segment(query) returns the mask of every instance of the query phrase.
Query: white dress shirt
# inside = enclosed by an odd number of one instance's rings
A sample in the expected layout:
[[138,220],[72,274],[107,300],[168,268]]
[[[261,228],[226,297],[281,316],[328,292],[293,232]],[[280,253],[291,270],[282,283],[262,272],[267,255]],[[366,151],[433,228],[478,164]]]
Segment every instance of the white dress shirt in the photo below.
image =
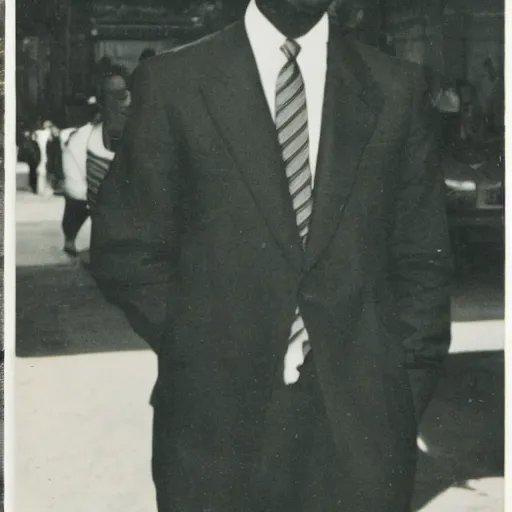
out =
[[[309,148],[310,168],[312,176],[312,186],[314,186],[315,177],[319,146],[327,65],[327,45],[329,33],[329,21],[326,13],[317,24],[306,34],[296,39],[301,48],[297,60],[304,82],[308,116]],[[251,0],[245,15],[245,25],[249,40],[255,59],[264,92],[272,117],[275,121],[276,84],[279,72],[286,63],[287,58],[280,48],[286,40],[285,36],[276,29],[257,7],[255,0]],[[299,367],[304,363],[303,343],[297,340],[289,345],[284,360],[283,377],[285,384],[294,384],[300,377]]]
[[[326,13],[317,24],[306,34],[296,39],[301,48],[297,58],[305,86],[308,120],[310,161],[313,187],[319,146],[327,65],[327,45],[329,33],[328,15]],[[275,121],[275,107],[276,85],[278,74],[287,61],[286,55],[279,49],[286,40],[285,36],[276,29],[257,7],[255,0],[251,0],[245,14],[245,27],[255,59],[266,99],[272,116]]]

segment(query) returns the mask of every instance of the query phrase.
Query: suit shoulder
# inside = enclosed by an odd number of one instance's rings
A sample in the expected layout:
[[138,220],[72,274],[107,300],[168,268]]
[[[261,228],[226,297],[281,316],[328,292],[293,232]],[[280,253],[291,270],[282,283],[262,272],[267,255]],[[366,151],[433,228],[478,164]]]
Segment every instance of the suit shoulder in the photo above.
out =
[[412,78],[420,72],[421,66],[413,62],[410,62],[388,54],[379,49],[374,46],[357,41],[352,40],[352,44],[357,51],[376,74],[383,75],[394,75],[392,76],[402,75]]
[[419,64],[411,62],[389,55],[374,47],[357,41],[352,41],[352,46],[362,59],[376,82],[384,93],[394,97],[401,97],[410,95],[416,88],[421,79],[419,78],[422,74],[422,69]]
[[173,48],[143,62],[140,66],[147,65],[152,75],[157,77],[162,75],[162,72],[166,77],[170,74],[177,76],[189,75],[195,70],[200,69],[203,64],[220,51],[226,51],[224,44],[232,31],[236,29],[238,23],[235,23],[217,32],[210,34],[190,43]]

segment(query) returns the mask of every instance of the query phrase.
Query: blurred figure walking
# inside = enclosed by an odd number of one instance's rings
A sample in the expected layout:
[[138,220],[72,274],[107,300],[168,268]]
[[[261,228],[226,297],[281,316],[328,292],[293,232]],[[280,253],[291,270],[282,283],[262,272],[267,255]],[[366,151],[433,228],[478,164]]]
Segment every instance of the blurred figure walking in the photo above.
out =
[[129,89],[129,73],[124,67],[113,64],[103,77],[98,87],[97,99],[100,112],[100,122],[94,125],[91,131],[86,152],[87,199],[90,209],[94,207],[99,189],[113,159],[126,121],[126,114],[131,102],[131,97]]
[[17,127],[16,136],[16,142],[18,150],[17,157],[17,161],[27,163],[29,170],[28,181],[28,185],[31,191],[35,193],[37,188],[37,169],[41,156],[39,146],[32,135],[32,131],[25,124],[20,122]]
[[96,195],[114,157],[116,144],[121,135],[126,114],[126,109],[130,103],[130,96],[127,86],[127,71],[121,66],[113,65],[105,71],[98,84],[96,101],[99,109],[99,115],[82,127],[66,133],[61,136],[64,185],[65,206],[62,225],[65,240],[63,250],[71,256],[77,256],[76,238],[81,228],[89,216],[95,202]]
[[62,137],[62,156],[64,179],[63,189],[65,200],[65,206],[62,225],[65,240],[63,250],[68,254],[75,257],[77,253],[75,241],[79,231],[89,216],[89,212],[87,201],[86,160],[87,145],[93,126],[92,122],[87,124],[73,131],[66,140]]

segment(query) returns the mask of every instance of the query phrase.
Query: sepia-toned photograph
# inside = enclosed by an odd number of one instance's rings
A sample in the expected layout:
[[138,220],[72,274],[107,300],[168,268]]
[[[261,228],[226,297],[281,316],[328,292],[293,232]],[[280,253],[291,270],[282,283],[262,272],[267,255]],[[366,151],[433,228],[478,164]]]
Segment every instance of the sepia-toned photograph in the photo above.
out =
[[15,353],[12,358],[12,428],[5,468],[7,512],[504,512],[504,478],[505,54],[505,5],[497,0],[15,0],[15,18],[15,118],[5,120],[16,144],[16,163],[4,170],[13,184],[16,249]]

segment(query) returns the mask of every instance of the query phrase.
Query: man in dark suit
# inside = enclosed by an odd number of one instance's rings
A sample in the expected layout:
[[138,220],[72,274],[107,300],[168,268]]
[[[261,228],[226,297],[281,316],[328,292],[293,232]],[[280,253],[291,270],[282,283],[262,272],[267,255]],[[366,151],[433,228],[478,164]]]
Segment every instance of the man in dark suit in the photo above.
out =
[[159,372],[152,398],[154,409],[153,470],[159,512],[334,512],[404,512],[409,509],[415,465],[417,423],[433,392],[450,340],[448,284],[450,261],[441,177],[429,125],[428,96],[415,66],[384,55],[329,26],[325,12],[330,0],[257,0],[250,3],[244,20],[196,44],[143,62],[135,73],[131,112],[116,159],[100,191],[92,232],[92,270],[105,295],[124,310],[133,327],[157,352]]

